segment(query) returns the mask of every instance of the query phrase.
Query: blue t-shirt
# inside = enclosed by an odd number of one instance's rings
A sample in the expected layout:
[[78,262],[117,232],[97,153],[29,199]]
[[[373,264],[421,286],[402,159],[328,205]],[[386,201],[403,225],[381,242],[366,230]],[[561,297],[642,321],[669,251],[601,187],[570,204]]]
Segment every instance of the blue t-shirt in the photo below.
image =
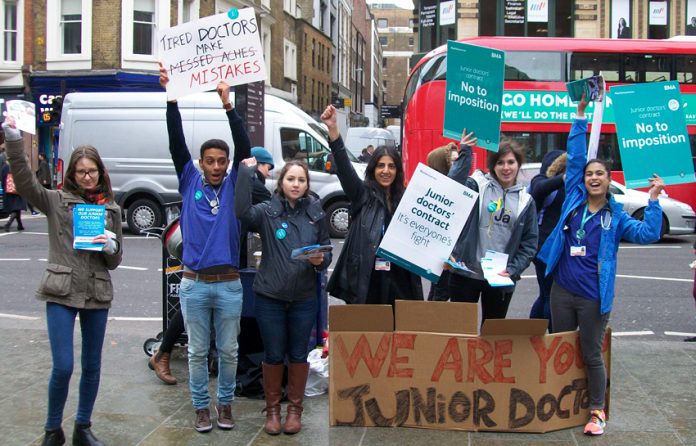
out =
[[[585,206],[581,205],[573,213],[568,226],[564,231],[564,246],[553,279],[561,286],[571,293],[593,300],[599,300],[600,293],[599,288],[598,257],[602,227],[601,222],[601,215],[605,210],[601,210],[587,220],[584,226],[585,237],[578,241],[577,232],[581,225]],[[586,251],[585,256],[571,256],[571,246],[584,246]]]
[[[217,198],[213,187],[203,181],[203,176],[195,167],[193,161],[189,160],[185,165],[179,180],[179,190],[183,199],[180,223],[184,245],[183,256],[183,264],[191,269],[196,271],[215,266],[224,266],[239,267],[239,244],[240,224],[234,212],[234,196],[237,171],[233,168],[223,180],[217,192]],[[215,199],[219,202],[219,209],[217,214],[213,214],[210,202]]]

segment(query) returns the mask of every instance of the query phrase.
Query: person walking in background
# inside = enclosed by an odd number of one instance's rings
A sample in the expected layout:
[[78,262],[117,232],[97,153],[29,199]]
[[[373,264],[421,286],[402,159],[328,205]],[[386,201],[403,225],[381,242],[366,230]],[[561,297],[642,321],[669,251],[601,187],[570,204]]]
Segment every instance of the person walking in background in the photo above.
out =
[[[295,434],[301,430],[301,419],[304,393],[309,369],[307,359],[309,339],[318,312],[316,271],[324,270],[331,264],[331,253],[317,253],[306,259],[291,259],[291,252],[295,249],[311,245],[331,245],[327,223],[320,201],[310,196],[309,173],[306,164],[298,161],[288,161],[279,173],[277,188],[270,201],[252,205],[252,199],[257,159],[251,158],[243,161],[237,181],[237,192],[235,198],[235,211],[249,228],[261,235],[263,257],[254,281],[255,303],[255,312],[264,346],[263,381],[266,410],[265,432],[275,436],[282,431],[287,434]],[[288,363],[288,403],[285,424],[281,425],[280,404],[286,356]]]
[[38,155],[39,160],[38,167],[36,174],[40,184],[47,189],[51,189],[51,173],[49,164],[44,153],[40,152]]
[[3,208],[9,215],[8,220],[4,226],[5,232],[10,232],[12,223],[15,221],[17,222],[17,230],[22,231],[25,229],[21,218],[21,212],[27,208],[27,201],[17,192],[14,176],[11,171],[9,158],[0,169],[0,179],[4,192]]
[[[533,178],[530,183],[530,192],[534,200],[537,211],[539,230],[538,248],[539,250],[559,220],[562,206],[565,197],[564,178],[567,156],[564,150],[552,150],[543,157],[540,173]],[[550,292],[554,277],[545,275],[546,265],[536,256],[533,260],[539,288],[539,294],[530,311],[530,318],[548,319],[548,331],[552,333],[552,325],[550,305]]]
[[334,156],[338,176],[342,187],[351,202],[351,223],[344,246],[327,285],[327,289],[329,293],[351,304],[393,304],[396,299],[423,300],[421,278],[386,260],[376,256],[376,251],[386,231],[405,189],[403,167],[400,156],[394,148],[381,147],[375,151],[366,168],[364,182],[356,173],[349,159],[336,123],[336,109],[330,104],[321,115],[322,122],[327,125],[329,133],[329,144]]
[[[90,146],[79,146],[73,152],[67,165],[63,190],[49,191],[41,185],[30,168],[25,156],[22,137],[10,117],[2,124],[6,135],[8,154],[17,193],[31,201],[47,216],[49,241],[48,264],[36,294],[37,299],[46,302],[46,319],[53,363],[48,388],[47,416],[42,446],[62,445],[65,441],[62,420],[74,364],[73,349],[73,338],[75,319],[79,314],[82,342],[81,356],[82,370],[80,379],[78,404],[73,433],[72,445],[103,445],[91,431],[91,417],[100,382],[101,358],[108,313],[113,297],[113,288],[109,271],[117,268],[122,258],[121,210],[115,202],[108,174],[96,149]],[[73,244],[73,213],[75,208],[87,204],[105,205],[105,233],[94,238],[92,242],[103,244],[102,251],[74,251]]]
[[536,253],[538,233],[536,209],[533,199],[522,184],[517,182],[517,177],[524,158],[522,147],[513,140],[505,138],[500,141],[498,152],[488,154],[488,175],[477,170],[469,177],[472,160],[472,144],[473,133],[466,134],[464,129],[460,146],[460,153],[449,174],[451,178],[479,193],[478,198],[452,252],[452,257],[458,262],[463,262],[470,271],[456,270],[445,264],[445,268],[450,270],[449,293],[450,301],[477,303],[481,298],[482,320],[493,318],[505,318],[515,286],[492,287],[484,278],[480,260],[488,250],[508,254],[507,268],[497,274],[510,278],[515,284],[520,278],[522,273],[528,266]]
[[565,185],[565,197],[559,221],[541,249],[539,257],[546,265],[546,275],[553,275],[554,281],[551,291],[551,308],[554,333],[579,329],[580,344],[587,373],[589,397],[590,418],[583,431],[589,435],[603,435],[606,422],[605,412],[606,372],[601,349],[606,328],[612,309],[619,243],[623,239],[633,243],[648,244],[659,240],[662,221],[662,211],[658,198],[665,185],[657,175],[650,179],[650,197],[642,221],[632,218],[608,191],[611,181],[609,168],[604,161],[597,159],[587,160],[586,136],[587,122],[584,112],[588,103],[583,96],[577,107],[577,114],[569,133]]
[[[195,411],[194,429],[199,432],[211,431],[208,361],[211,333],[211,319],[215,329],[215,340],[219,357],[217,391],[217,426],[222,429],[232,429],[235,425],[231,405],[235,394],[238,344],[242,306],[242,287],[239,274],[240,228],[233,206],[238,164],[250,155],[250,144],[248,140],[236,146],[231,171],[227,172],[230,161],[228,144],[219,139],[206,140],[201,146],[199,164],[202,173],[195,167],[185,141],[181,115],[176,101],[168,101],[166,115],[170,151],[179,182],[179,191],[183,197],[180,224],[184,246],[183,253],[184,272],[180,287],[180,302],[188,338],[189,386]],[[244,123],[234,109],[229,97],[229,85],[220,81],[217,89],[232,132]],[[160,64],[160,85],[166,89],[169,79],[166,69]]]

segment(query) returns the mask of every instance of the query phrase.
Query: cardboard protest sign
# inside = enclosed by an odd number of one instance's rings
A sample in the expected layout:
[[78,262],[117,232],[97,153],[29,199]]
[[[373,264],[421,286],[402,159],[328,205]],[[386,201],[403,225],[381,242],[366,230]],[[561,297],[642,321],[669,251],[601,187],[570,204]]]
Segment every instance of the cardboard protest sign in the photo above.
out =
[[650,186],[648,179],[655,173],[662,177],[666,184],[681,184],[695,181],[693,164],[679,84],[675,81],[625,85],[611,87],[616,123],[619,148],[627,187],[634,188]]
[[445,109],[443,136],[460,140],[464,127],[478,138],[478,146],[497,153],[500,136],[501,108],[503,93],[504,71],[504,55],[503,51],[448,40],[447,61],[447,76],[445,100]]
[[174,99],[192,93],[214,89],[221,80],[231,85],[238,85],[264,80],[267,76],[254,8],[244,8],[238,10],[234,9],[227,13],[207,17],[158,32],[158,42],[160,58],[170,77],[170,81],[167,87],[168,99]]
[[[332,306],[330,312],[330,425],[337,426],[416,427],[420,428],[477,431],[546,432],[586,424],[589,414],[589,390],[577,331],[546,335],[546,320],[487,320],[477,337],[478,316],[475,303],[397,301],[395,330],[391,306],[364,305]],[[607,330],[602,349],[609,378],[610,366],[611,335]],[[609,405],[609,389],[607,389],[607,409]]]
[[396,263],[414,273],[434,282],[438,281],[443,269],[443,263],[448,259],[479,194],[429,167],[419,163],[409,184],[397,208],[377,251],[377,256]]

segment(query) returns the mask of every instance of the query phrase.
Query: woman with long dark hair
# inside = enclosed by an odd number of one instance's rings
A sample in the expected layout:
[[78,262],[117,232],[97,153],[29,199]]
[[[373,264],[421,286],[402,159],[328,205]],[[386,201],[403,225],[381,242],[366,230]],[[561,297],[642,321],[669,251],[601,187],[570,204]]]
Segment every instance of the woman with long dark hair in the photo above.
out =
[[[74,363],[73,350],[73,336],[75,320],[79,314],[82,339],[81,363],[82,367],[79,389],[79,397],[72,441],[72,445],[103,445],[91,431],[91,417],[100,382],[101,356],[108,313],[113,297],[113,288],[109,271],[120,265],[122,254],[121,210],[115,202],[108,174],[96,149],[91,146],[78,146],[70,157],[62,190],[50,190],[43,187],[31,170],[25,157],[22,137],[10,117],[2,124],[6,135],[7,151],[17,191],[47,216],[49,241],[48,263],[36,293],[38,299],[46,302],[46,317],[53,364],[48,389],[48,409],[43,446],[63,445],[66,440],[61,425]],[[94,238],[91,243],[104,245],[101,250],[77,250],[73,248],[75,210],[84,205],[104,205],[105,233]]]
[[665,185],[656,174],[651,180],[650,198],[645,209],[643,222],[632,218],[608,191],[611,183],[610,169],[606,162],[597,158],[587,161],[586,146],[587,120],[584,114],[587,103],[583,97],[577,108],[577,115],[569,133],[565,185],[565,197],[558,223],[544,244],[538,256],[546,265],[546,275],[553,275],[554,282],[551,289],[551,310],[554,332],[579,330],[580,343],[588,379],[590,418],[583,432],[589,435],[603,435],[606,419],[605,414],[606,372],[601,350],[605,331],[612,309],[619,243],[623,239],[635,243],[645,244],[657,241],[660,237],[662,213],[658,198]]
[[376,256],[376,251],[403,195],[405,189],[403,168],[400,155],[393,147],[380,147],[375,150],[367,165],[364,182],[356,173],[348,157],[336,123],[336,110],[330,104],[321,116],[329,131],[329,142],[334,158],[342,188],[351,202],[351,223],[345,243],[327,287],[331,294],[344,300],[348,303],[361,304],[393,304],[396,299],[423,300],[422,285],[419,277],[392,263]]
[[[235,212],[249,229],[261,235],[263,257],[254,281],[255,312],[264,347],[263,377],[266,412],[265,432],[273,436],[280,433],[295,434],[301,430],[301,415],[303,411],[303,399],[309,368],[307,360],[309,338],[316,318],[318,305],[316,272],[326,269],[331,262],[331,254],[319,252],[311,255],[306,259],[292,259],[292,250],[312,245],[330,245],[328,223],[320,201],[310,195],[309,173],[305,163],[298,161],[288,161],[280,171],[276,190],[270,201],[252,204],[253,187],[257,161],[255,157],[242,161],[236,185]],[[285,423],[281,425],[280,404],[286,357],[288,364],[288,403]]]

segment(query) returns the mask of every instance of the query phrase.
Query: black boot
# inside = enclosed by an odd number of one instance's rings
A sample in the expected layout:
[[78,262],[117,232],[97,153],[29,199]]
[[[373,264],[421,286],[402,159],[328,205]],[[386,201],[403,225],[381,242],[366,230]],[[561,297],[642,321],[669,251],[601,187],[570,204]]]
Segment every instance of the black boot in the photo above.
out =
[[92,423],[86,424],[78,424],[76,423],[74,427],[73,436],[72,442],[73,446],[105,446],[105,444],[94,436],[90,428]]
[[50,431],[46,431],[44,438],[40,446],[62,446],[65,442],[65,436],[62,428],[58,428],[60,429]]

